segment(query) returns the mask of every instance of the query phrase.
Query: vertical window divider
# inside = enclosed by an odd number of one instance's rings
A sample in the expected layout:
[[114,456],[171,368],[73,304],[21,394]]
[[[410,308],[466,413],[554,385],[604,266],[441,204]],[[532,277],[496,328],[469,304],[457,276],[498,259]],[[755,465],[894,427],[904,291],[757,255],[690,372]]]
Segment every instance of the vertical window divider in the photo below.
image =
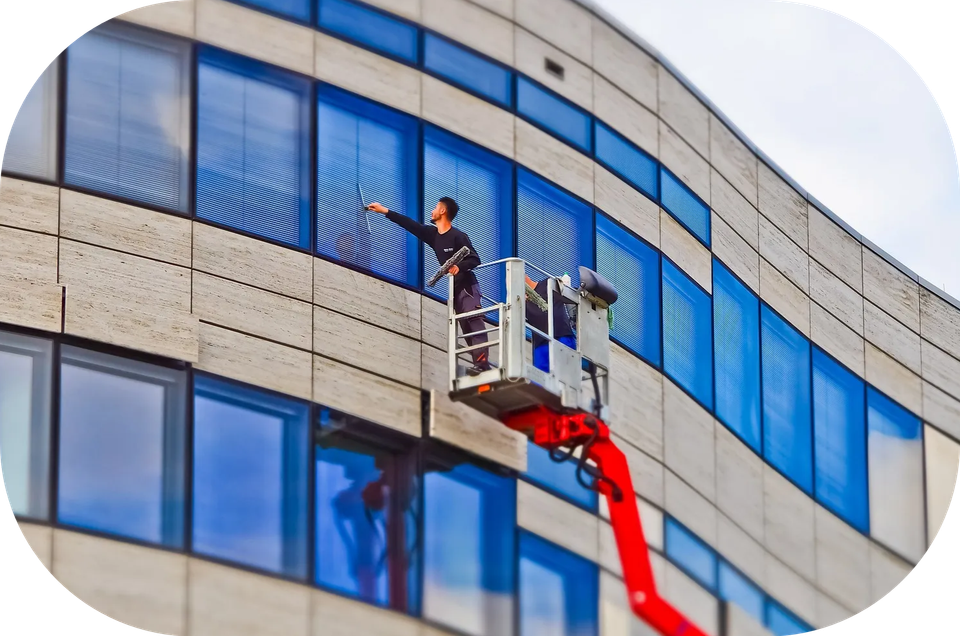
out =
[[[190,48],[190,68],[191,72],[189,93],[190,99],[190,138],[188,156],[189,165],[187,214],[188,218],[196,219],[196,212],[198,165],[198,110],[199,96],[198,91],[199,79],[199,44],[195,41]],[[191,230],[191,244],[193,235]],[[192,390],[192,376],[191,378],[191,392]]]
[[48,501],[48,522],[56,526],[58,519],[59,485],[59,460],[61,372],[61,341],[57,336],[53,341],[51,372],[51,396],[49,454],[48,461],[49,466]]
[[192,536],[194,499],[193,476],[194,426],[194,369],[192,365],[188,365],[186,371],[186,388],[184,446],[184,495],[183,530],[182,551],[188,554],[192,553]]
[[61,187],[64,181],[65,161],[67,97],[68,48],[58,56],[57,67],[57,95],[55,99],[57,106],[57,141],[56,145],[57,159],[57,168],[54,182]]
[[[319,112],[319,81],[310,81],[309,100],[310,124],[307,131],[310,136],[309,147],[309,161],[310,165],[308,179],[310,191],[309,199],[310,203],[309,219],[308,223],[310,235],[308,249],[312,258],[316,255],[317,249],[319,225],[318,214],[319,189],[318,166],[319,140],[319,126],[318,122]],[[316,10],[317,2],[311,2],[312,10]],[[311,280],[312,276],[313,264],[311,257]]]
[[316,438],[320,407],[315,403],[311,402],[309,406],[308,421],[306,433],[308,448],[307,483],[307,515],[306,576],[308,585],[315,588],[317,579],[316,572],[316,560],[317,556],[316,547],[317,536],[316,519],[317,514],[316,501],[316,459]]

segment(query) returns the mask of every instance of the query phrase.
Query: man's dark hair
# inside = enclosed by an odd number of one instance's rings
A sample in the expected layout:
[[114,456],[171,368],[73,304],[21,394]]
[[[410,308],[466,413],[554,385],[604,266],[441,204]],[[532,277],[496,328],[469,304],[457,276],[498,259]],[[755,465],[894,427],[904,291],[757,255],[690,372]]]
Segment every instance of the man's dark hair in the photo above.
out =
[[438,201],[443,204],[447,212],[448,217],[451,222],[455,219],[459,209],[458,205],[454,199],[450,197],[443,197]]

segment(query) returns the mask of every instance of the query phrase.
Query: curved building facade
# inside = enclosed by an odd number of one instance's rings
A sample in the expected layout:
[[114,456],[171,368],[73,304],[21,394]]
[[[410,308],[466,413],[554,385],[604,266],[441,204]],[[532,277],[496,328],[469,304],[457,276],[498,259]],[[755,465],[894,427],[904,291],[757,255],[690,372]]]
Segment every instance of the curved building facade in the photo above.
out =
[[[812,198],[755,148],[655,52],[595,8],[568,0],[194,0],[153,5],[119,17],[79,38],[42,74],[21,108],[5,150],[0,195],[0,458],[10,506],[40,561],[72,592],[97,610],[130,625],[167,634],[633,636],[650,632],[629,613],[607,508],[576,482],[573,464],[555,464],[522,436],[448,399],[446,292],[424,286],[436,259],[400,227],[360,209],[374,200],[422,222],[442,195],[459,200],[457,220],[485,262],[514,255],[556,274],[591,266],[618,286],[611,343],[611,430],[629,460],[658,585],[664,596],[711,635],[794,634],[837,623],[878,601],[904,578],[934,540],[952,496],[960,457],[960,305],[889,257]],[[491,295],[503,290],[492,276],[480,282]]]

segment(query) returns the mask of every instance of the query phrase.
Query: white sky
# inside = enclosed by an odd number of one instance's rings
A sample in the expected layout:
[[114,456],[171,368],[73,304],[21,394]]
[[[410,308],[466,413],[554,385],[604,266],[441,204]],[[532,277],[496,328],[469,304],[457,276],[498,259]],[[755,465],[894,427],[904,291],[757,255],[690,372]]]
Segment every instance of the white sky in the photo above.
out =
[[910,65],[880,38],[843,17],[811,7],[767,0],[596,0],[603,7],[657,49],[763,151],[805,189],[862,234],[924,278],[960,298],[960,262],[956,248],[960,234],[960,189],[955,152],[946,123],[934,98]]

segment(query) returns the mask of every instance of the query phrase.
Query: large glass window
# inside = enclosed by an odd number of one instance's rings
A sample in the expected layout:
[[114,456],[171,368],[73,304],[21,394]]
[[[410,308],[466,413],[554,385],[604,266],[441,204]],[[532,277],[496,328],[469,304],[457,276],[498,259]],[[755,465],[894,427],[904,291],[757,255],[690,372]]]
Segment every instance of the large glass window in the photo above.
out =
[[9,134],[3,157],[2,171],[24,176],[51,181],[57,180],[58,87],[59,61],[54,60],[44,71],[34,84],[21,105]]
[[415,26],[401,21],[375,9],[346,0],[319,0],[319,26],[372,49],[410,63],[416,63],[418,59],[418,31]]
[[174,547],[182,546],[183,533],[186,372],[63,345],[61,352],[58,520],[62,523]]
[[585,153],[590,153],[592,148],[592,119],[588,114],[564,99],[543,88],[524,77],[520,76],[517,80],[517,110],[519,114],[535,122],[554,133]]
[[[556,276],[569,273],[574,287],[579,286],[579,265],[591,267],[594,259],[593,216],[592,208],[524,169],[519,169],[517,198],[518,216],[518,257]],[[528,275],[539,281],[543,275],[530,271]]]
[[307,567],[308,490],[309,468],[309,406],[305,403],[219,379],[200,375],[195,378],[194,391],[193,513],[192,541],[194,552],[295,577],[306,577]]
[[197,120],[197,216],[238,230],[304,249],[310,247],[310,81],[256,62],[210,48],[203,48],[199,57]]
[[815,492],[817,500],[860,531],[867,533],[869,528],[866,453],[865,391],[864,382],[814,346],[813,358],[814,433],[815,445]]
[[519,594],[520,636],[595,636],[598,632],[598,567],[592,563],[527,532],[523,532],[520,537]]
[[812,404],[810,343],[804,336],[763,304],[761,310],[763,420],[763,453],[766,460],[807,493],[813,495]]
[[596,155],[597,159],[634,186],[654,200],[658,198],[658,166],[655,160],[623,137],[598,121],[595,125],[595,133]]
[[[556,493],[584,507],[596,511],[598,502],[598,496],[596,491],[585,488],[577,479],[576,474],[578,458],[572,458],[564,462],[557,462],[552,460],[549,451],[535,444],[531,441],[528,445],[528,459],[526,477],[530,481]],[[582,475],[587,484],[592,481],[585,471]]]
[[[424,142],[424,194],[422,222],[429,223],[432,210],[441,197],[451,197],[457,201],[459,209],[455,222],[456,227],[467,233],[482,262],[488,263],[509,256],[513,249],[513,167],[509,161],[431,126],[426,128]],[[502,268],[486,268],[476,272],[481,289],[486,297],[502,300],[504,296],[504,280]],[[435,253],[430,249],[423,249],[425,278],[431,276],[438,267]],[[447,284],[439,284],[429,290],[445,300],[448,292]]]
[[0,331],[0,464],[5,488],[14,514],[45,520],[48,516],[52,353],[52,342],[45,340]]
[[767,618],[766,627],[776,636],[791,636],[799,634],[804,634],[813,630],[797,617],[777,603],[769,599],[766,610],[767,612]]
[[254,6],[265,10],[269,12],[279,14],[299,21],[306,22],[310,22],[312,0],[234,0],[240,3]]
[[419,251],[415,237],[382,215],[365,211],[364,206],[377,201],[395,212],[415,218],[419,217],[418,180],[418,120],[330,86],[320,86],[319,91],[317,131],[318,139],[317,174],[317,253],[410,285],[417,285]]
[[596,217],[596,249],[597,271],[614,285],[618,293],[611,336],[633,352],[659,367],[661,359],[660,288],[660,262],[659,253],[606,216],[598,213]]
[[765,594],[750,581],[726,562],[720,559],[718,571],[718,590],[720,599],[736,604],[760,624],[764,624],[764,612]]
[[868,429],[870,516],[871,536],[916,563],[922,557],[926,547],[924,534],[923,453],[922,425],[920,419],[871,387],[868,391]]
[[712,411],[713,397],[712,328],[711,304],[710,296],[673,264],[664,258],[662,262],[663,298],[663,367],[667,374],[707,408]]
[[661,205],[675,218],[703,243],[709,248],[711,240],[711,232],[710,209],[685,185],[667,169],[661,166],[660,174],[661,176],[660,183]]
[[423,618],[448,626],[471,636],[510,636],[513,632],[513,595],[515,588],[515,564],[516,484],[514,479],[493,474],[473,465],[463,463],[453,466],[430,461],[424,477],[423,562]]
[[189,177],[191,60],[190,45],[186,42],[131,28],[108,24],[84,35],[67,49],[65,157],[64,180],[69,184],[183,212],[188,208]]
[[427,70],[437,74],[452,82],[492,100],[507,108],[512,106],[512,74],[509,70],[470,51],[446,39],[431,33],[424,33],[424,65]]
[[665,549],[667,557],[705,587],[712,591],[716,592],[718,575],[717,571],[718,563],[716,555],[711,548],[672,518],[665,518]]
[[760,399],[760,314],[758,298],[725,267],[715,259],[713,265],[714,335],[714,351],[716,386],[716,414],[721,421],[757,452],[761,450]]
[[418,578],[414,553],[417,543],[417,516],[416,464],[412,455],[399,446],[389,447],[379,436],[376,444],[343,432],[344,417],[324,410],[315,453],[316,501],[315,573],[318,584],[375,604],[391,606],[401,611],[412,609]]

